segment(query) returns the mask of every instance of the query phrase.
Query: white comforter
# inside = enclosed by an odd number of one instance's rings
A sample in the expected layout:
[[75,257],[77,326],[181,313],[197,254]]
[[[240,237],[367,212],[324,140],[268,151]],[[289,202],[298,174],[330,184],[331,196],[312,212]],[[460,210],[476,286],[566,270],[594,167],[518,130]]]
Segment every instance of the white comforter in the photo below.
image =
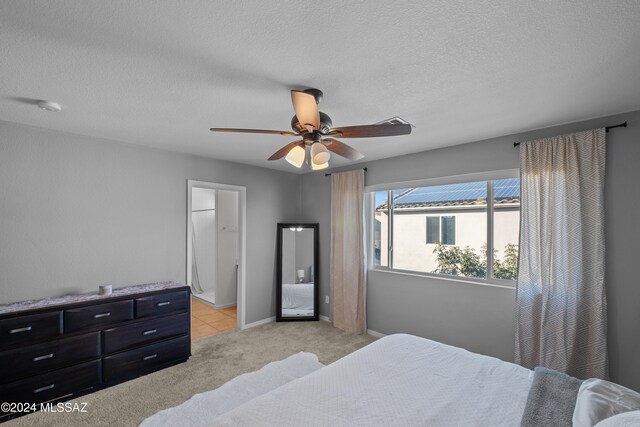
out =
[[299,284],[282,284],[282,308],[285,309],[314,310],[314,283],[301,283]]
[[385,337],[317,371],[279,387],[244,404],[211,421],[212,426],[480,426],[516,426],[520,424],[531,382],[529,370],[514,364],[414,336],[399,334]]
[[272,362],[257,371],[241,375],[226,383],[219,388],[195,395],[181,405],[163,410],[146,419],[141,423],[139,427],[163,427],[186,426],[192,427],[205,426],[212,419],[258,396],[274,389],[294,379],[299,378],[323,367],[315,354],[300,352],[280,361]]

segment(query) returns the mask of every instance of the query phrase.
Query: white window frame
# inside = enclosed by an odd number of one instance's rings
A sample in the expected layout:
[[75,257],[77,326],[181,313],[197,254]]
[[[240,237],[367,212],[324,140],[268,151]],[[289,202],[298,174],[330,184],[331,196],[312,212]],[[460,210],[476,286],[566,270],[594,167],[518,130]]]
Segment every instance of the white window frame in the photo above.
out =
[[[365,187],[367,219],[367,227],[369,231],[367,238],[368,258],[369,270],[417,276],[431,277],[439,279],[511,288],[516,288],[516,280],[497,279],[493,277],[493,251],[489,248],[493,248],[494,220],[493,185],[493,181],[501,179],[520,178],[520,169],[509,169],[496,171],[451,176],[445,177],[371,185]],[[389,192],[388,196],[389,210],[393,209],[393,201],[391,192],[396,189],[422,187],[464,183],[482,181],[488,182],[487,189],[487,272],[486,278],[478,278],[400,269],[386,266],[374,265],[374,222],[373,217],[375,210],[374,192],[385,191]],[[393,215],[389,215],[388,234],[388,265],[393,266],[393,242],[392,238],[393,222]]]

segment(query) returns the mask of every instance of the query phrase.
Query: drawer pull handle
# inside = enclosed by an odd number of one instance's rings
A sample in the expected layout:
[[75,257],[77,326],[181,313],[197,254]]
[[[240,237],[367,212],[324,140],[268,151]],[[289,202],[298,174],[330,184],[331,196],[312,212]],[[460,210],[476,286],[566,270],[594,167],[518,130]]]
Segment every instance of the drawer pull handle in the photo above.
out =
[[18,333],[22,332],[31,331],[32,329],[31,325],[26,327],[24,327],[10,330],[10,334]]
[[158,307],[170,305],[171,302],[169,301],[165,301],[163,302],[157,303],[157,305]]
[[148,330],[143,332],[143,335],[149,335],[153,334],[157,332],[157,329],[151,329],[153,330]]
[[157,353],[155,354],[154,354],[143,357],[144,362],[145,361],[153,359],[157,357]]
[[52,353],[44,355],[41,356],[35,357],[33,359],[34,363],[35,362],[51,358],[55,355]]
[[49,390],[54,388],[55,384],[51,384],[49,385],[35,389],[34,392],[35,393],[39,393],[44,391]]
[[99,318],[106,317],[110,316],[110,312],[106,312],[106,313],[95,314],[93,317],[96,319]]

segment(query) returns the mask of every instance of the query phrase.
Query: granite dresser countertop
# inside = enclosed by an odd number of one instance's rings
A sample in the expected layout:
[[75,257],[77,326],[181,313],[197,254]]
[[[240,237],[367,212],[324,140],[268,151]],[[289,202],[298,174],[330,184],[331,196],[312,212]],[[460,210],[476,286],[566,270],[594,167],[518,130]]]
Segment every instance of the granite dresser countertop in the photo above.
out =
[[75,303],[93,301],[107,301],[112,298],[134,294],[155,291],[184,287],[186,285],[176,282],[159,282],[154,283],[131,286],[120,288],[114,288],[112,294],[106,295],[99,295],[97,291],[89,293],[70,295],[33,300],[22,301],[13,303],[0,305],[0,314],[5,314],[40,308],[44,308]]

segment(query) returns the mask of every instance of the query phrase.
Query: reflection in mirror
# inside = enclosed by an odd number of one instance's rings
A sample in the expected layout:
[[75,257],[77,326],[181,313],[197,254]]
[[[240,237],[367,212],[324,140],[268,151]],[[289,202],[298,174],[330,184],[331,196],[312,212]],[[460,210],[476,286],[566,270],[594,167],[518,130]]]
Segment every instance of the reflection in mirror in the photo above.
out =
[[278,224],[279,267],[278,276],[278,320],[318,320],[317,285],[316,270],[317,224]]

